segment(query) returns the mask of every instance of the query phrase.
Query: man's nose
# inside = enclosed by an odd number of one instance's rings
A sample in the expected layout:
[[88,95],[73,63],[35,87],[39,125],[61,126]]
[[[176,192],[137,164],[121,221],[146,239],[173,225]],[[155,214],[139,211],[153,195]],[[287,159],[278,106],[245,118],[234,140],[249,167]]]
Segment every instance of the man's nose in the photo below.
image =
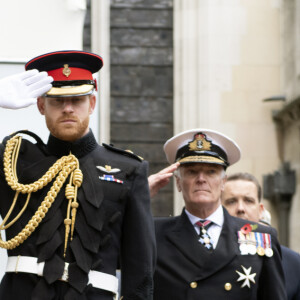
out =
[[198,172],[197,176],[197,180],[201,182],[205,181],[206,179],[204,172],[200,172],[202,171]]
[[73,111],[73,101],[70,99],[64,99],[63,102],[62,107],[63,105],[63,110],[66,111],[71,112],[69,111]]
[[244,213],[245,211],[245,209],[243,201],[238,201],[238,204],[237,209],[239,213]]

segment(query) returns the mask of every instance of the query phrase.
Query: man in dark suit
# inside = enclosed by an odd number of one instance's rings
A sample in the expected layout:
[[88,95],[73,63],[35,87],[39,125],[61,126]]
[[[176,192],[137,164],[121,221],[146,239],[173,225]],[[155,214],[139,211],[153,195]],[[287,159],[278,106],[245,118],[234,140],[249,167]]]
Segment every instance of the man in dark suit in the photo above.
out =
[[[58,51],[41,55],[29,61],[26,65],[26,70],[35,69],[46,72],[53,77],[53,86],[49,91],[38,98],[37,103],[40,113],[45,116],[46,123],[50,133],[47,145],[33,133],[25,131],[13,134],[5,139],[0,146],[1,163],[0,168],[0,212],[4,221],[0,227],[6,230],[6,241],[0,239],[0,246],[8,250],[8,261],[5,274],[0,285],[0,299],[11,300],[109,300],[118,299],[118,281],[115,270],[120,266],[122,273],[121,299],[125,300],[130,299],[151,300],[153,292],[153,273],[155,262],[155,242],[153,220],[150,211],[150,201],[147,177],[147,163],[136,155],[105,144],[99,145],[89,127],[89,118],[94,110],[96,99],[94,94],[96,83],[91,74],[99,71],[102,66],[102,58],[96,54],[82,51]],[[11,109],[29,105],[36,94],[28,93],[29,101],[11,104]],[[29,134],[36,142],[20,138],[25,134]],[[4,106],[9,108],[11,103],[7,102]]]
[[[252,174],[246,173],[236,173],[228,176],[222,195],[222,203],[231,215],[255,222],[259,222],[265,210],[263,203],[261,202],[262,190],[258,181]],[[300,254],[286,247],[281,245],[282,259],[282,264],[285,277],[288,300],[300,300]]]
[[160,218],[155,221],[158,259],[154,277],[154,300],[166,299],[183,300],[206,299],[219,300],[223,299],[238,300],[271,300],[280,300],[287,299],[284,284],[284,278],[281,263],[280,248],[273,229],[230,216],[221,205],[221,195],[226,179],[225,169],[240,159],[240,150],[234,141],[220,133],[210,130],[195,129],[181,133],[170,139],[165,144],[164,149],[169,163],[179,162],[180,166],[176,172],[176,183],[178,191],[182,193],[185,205],[181,215],[176,217]]

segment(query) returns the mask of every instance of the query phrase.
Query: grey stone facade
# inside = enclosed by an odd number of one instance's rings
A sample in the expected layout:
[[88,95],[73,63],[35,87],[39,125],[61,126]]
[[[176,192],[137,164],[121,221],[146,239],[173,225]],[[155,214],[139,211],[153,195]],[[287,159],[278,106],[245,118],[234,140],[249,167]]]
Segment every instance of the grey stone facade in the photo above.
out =
[[[156,172],[168,165],[162,148],[165,141],[172,136],[173,132],[173,0],[111,0],[110,21],[110,60],[111,88],[111,143],[118,147],[131,150],[149,162],[150,169],[149,174]],[[173,208],[173,200],[172,183],[158,194],[152,201],[153,215],[158,216],[164,216],[172,214]],[[89,12],[90,7],[88,2],[88,7],[84,33],[84,49],[89,50],[90,22]]]
[[86,8],[86,13],[84,21],[83,36],[83,50],[86,51],[91,51],[91,0],[86,0],[86,4],[87,10]]
[[[111,0],[111,7],[111,127],[111,142],[119,147],[131,150],[148,160],[150,165],[150,174],[159,170],[167,165],[162,148],[166,139],[172,136],[173,124],[173,31],[172,19],[173,15],[172,1],[156,0],[157,1]],[[172,213],[172,184],[152,200],[153,215],[168,215]]]

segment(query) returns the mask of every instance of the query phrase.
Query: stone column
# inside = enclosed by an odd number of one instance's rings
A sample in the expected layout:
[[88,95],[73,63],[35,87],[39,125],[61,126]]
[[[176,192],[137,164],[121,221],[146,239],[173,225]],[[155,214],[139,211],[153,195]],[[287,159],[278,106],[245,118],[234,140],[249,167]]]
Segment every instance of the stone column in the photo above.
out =
[[99,112],[98,110],[99,118],[99,141],[101,142],[110,143],[110,0],[91,0],[91,26],[92,52],[99,54],[104,60],[104,65],[100,72],[99,71],[97,101],[99,101]]
[[[174,42],[174,102],[173,106],[174,112],[174,135],[186,129],[195,127],[195,120],[194,115],[198,109],[198,92],[197,88],[198,68],[195,68],[198,62],[198,45],[194,45],[197,39],[198,27],[197,15],[198,17],[198,0],[191,0],[187,1],[183,0],[174,0],[174,11],[173,15],[174,21]],[[184,204],[181,194],[177,192],[176,186],[174,182],[174,215],[179,214]]]
[[[198,0],[174,0],[174,134],[193,128],[208,128],[224,131],[226,127],[229,132],[233,131],[233,125],[222,123],[222,98],[224,94],[232,89],[232,69],[240,60],[240,41],[244,33],[245,23],[245,8],[241,5],[225,1],[221,2]],[[181,210],[183,203],[177,194],[174,205],[174,213],[178,214]]]

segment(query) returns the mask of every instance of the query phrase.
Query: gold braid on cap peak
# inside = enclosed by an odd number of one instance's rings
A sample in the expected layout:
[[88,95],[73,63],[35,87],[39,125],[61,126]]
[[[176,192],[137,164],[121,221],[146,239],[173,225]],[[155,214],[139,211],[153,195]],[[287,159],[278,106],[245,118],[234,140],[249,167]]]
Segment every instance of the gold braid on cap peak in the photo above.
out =
[[[29,202],[32,192],[36,192],[44,187],[56,177],[56,178],[46,196],[37,210],[25,227],[13,238],[7,241],[3,241],[0,233],[0,247],[11,250],[23,243],[33,232],[38,226],[45,216],[68,177],[71,173],[69,185],[67,185],[65,193],[66,197],[69,201],[67,213],[67,216],[64,222],[66,229],[65,238],[64,257],[66,252],[70,229],[71,225],[71,241],[72,239],[76,215],[76,210],[78,206],[77,197],[77,189],[81,186],[83,178],[82,172],[79,168],[79,163],[77,158],[73,155],[64,156],[57,160],[40,179],[30,184],[25,185],[18,182],[16,171],[17,160],[20,148],[22,137],[15,135],[7,142],[4,154],[4,171],[7,183],[16,193],[11,206],[7,214],[0,225],[0,230],[5,230],[14,224],[21,216],[25,210]],[[5,225],[11,214],[15,206],[19,193],[28,194],[26,202],[24,206],[17,216],[9,223]],[[72,215],[72,219],[70,219],[70,212]],[[69,211],[72,206],[72,212]]]

